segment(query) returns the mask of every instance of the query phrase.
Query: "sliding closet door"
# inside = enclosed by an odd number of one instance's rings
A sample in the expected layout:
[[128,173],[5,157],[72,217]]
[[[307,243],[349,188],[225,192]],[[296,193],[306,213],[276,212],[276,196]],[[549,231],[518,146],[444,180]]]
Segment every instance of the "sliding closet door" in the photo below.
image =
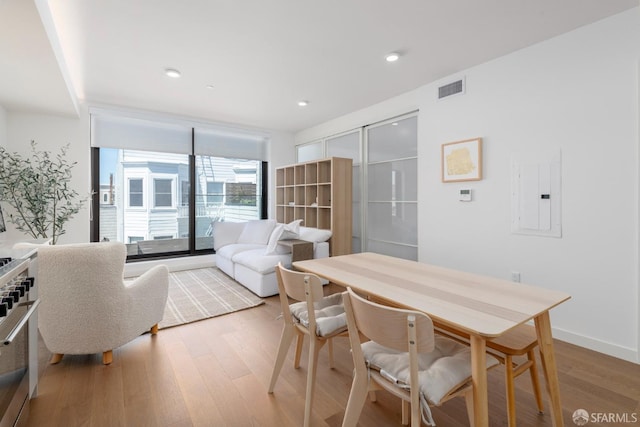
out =
[[366,180],[365,246],[364,250],[417,261],[417,116],[414,115],[365,128]]
[[326,139],[326,143],[327,157],[338,157],[349,158],[353,160],[353,168],[352,179],[353,187],[352,192],[353,196],[352,209],[352,217],[353,221],[352,228],[352,252],[355,253],[361,252],[362,244],[361,232],[362,228],[361,207],[361,160],[362,156],[361,151],[361,135],[362,133],[359,129],[348,133]]

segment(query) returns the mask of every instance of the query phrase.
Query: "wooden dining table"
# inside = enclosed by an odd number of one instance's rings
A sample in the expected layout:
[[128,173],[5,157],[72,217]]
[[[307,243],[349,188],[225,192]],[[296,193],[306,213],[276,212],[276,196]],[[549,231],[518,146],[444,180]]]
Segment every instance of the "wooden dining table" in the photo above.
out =
[[430,316],[434,322],[470,335],[470,339],[475,427],[489,426],[486,360],[486,342],[500,336],[515,327],[529,321],[534,321],[539,344],[540,356],[549,397],[552,422],[554,426],[563,426],[562,410],[549,311],[554,307],[570,299],[570,295],[563,292],[460,271],[374,253],[360,253],[340,256],[294,262],[293,266],[298,270],[313,273],[334,283],[373,297],[378,301],[423,312]]

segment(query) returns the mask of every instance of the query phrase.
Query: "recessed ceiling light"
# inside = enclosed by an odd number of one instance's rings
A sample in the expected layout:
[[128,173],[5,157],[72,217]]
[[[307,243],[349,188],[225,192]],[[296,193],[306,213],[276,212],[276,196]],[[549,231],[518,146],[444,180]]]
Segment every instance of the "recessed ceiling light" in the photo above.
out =
[[389,53],[385,58],[387,62],[394,62],[398,60],[400,56],[399,53],[393,52],[391,53]]
[[309,102],[305,100],[302,100],[298,102],[298,106],[303,107],[308,106]]
[[210,90],[214,89],[214,86],[212,85],[207,85],[206,88]]
[[178,78],[182,75],[181,74],[178,70],[169,68],[168,68],[166,69],[165,70],[165,74],[169,77],[174,78]]

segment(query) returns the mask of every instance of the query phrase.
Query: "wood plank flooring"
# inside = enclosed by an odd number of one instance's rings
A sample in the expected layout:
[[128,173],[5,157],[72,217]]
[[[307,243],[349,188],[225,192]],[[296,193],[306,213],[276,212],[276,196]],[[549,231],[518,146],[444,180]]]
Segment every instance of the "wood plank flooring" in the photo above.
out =
[[[300,369],[293,369],[293,350],[290,354],[272,395],[267,390],[283,322],[277,318],[280,311],[278,297],[270,297],[262,306],[190,324],[162,330],[154,337],[147,334],[114,351],[114,362],[109,367],[101,364],[101,354],[84,356],[67,356],[57,365],[46,365],[42,372],[38,396],[31,401],[28,426],[58,426],[63,427],[86,426],[253,426],[296,427],[302,425],[307,359],[306,344]],[[590,412],[626,414],[640,418],[640,366],[558,341],[556,347],[565,426],[573,426],[572,413],[580,407]],[[337,338],[335,342],[335,369],[329,369],[326,348],[320,354],[312,422],[314,426],[340,426],[351,383],[352,365],[347,339]],[[377,403],[367,402],[358,425],[376,427],[402,425],[399,399],[379,391]],[[537,414],[528,374],[516,379],[516,390],[518,425],[526,427],[552,426],[549,414]],[[490,426],[506,426],[506,407],[502,366],[489,372]],[[468,426],[463,399],[455,399],[432,411],[438,427]],[[591,423],[587,426],[636,425],[610,422]],[[328,291],[340,290],[329,286]]]

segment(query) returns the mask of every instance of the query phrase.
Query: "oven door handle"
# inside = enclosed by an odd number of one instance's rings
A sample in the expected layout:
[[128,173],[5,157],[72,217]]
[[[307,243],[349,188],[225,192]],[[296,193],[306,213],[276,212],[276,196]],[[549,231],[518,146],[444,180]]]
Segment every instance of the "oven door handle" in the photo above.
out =
[[34,312],[35,312],[37,308],[40,303],[40,299],[34,301],[30,301],[20,304],[23,305],[32,305],[22,318],[14,327],[4,340],[4,345],[10,345],[12,342],[20,332]]

